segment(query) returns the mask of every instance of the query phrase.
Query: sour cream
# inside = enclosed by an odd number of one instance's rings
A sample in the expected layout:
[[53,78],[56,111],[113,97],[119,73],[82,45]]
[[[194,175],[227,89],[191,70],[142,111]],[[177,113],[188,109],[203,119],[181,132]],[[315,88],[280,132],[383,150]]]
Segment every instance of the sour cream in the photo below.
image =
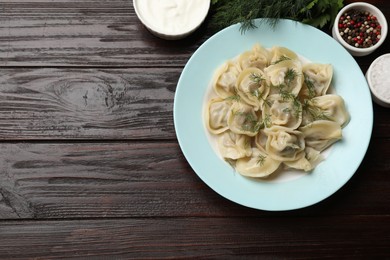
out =
[[378,104],[386,107],[390,107],[390,54],[384,54],[373,61],[368,70],[366,76],[368,82],[371,90],[373,100]]
[[173,39],[183,38],[198,28],[204,20],[210,7],[210,0],[133,0],[133,4],[138,17],[145,26],[153,33],[162,38]]

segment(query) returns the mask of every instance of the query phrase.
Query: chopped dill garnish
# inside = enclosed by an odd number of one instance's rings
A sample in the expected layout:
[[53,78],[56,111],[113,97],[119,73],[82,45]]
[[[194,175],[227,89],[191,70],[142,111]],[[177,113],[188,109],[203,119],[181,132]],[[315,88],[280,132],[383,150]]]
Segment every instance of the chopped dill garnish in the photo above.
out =
[[272,126],[272,122],[271,118],[269,114],[266,114],[262,121],[262,127],[265,128],[270,128]]
[[316,96],[315,88],[313,80],[311,80],[311,79],[307,74],[303,73],[304,77],[304,82],[308,90],[308,94],[309,98],[312,98]]
[[261,83],[264,79],[261,75],[255,74],[257,73],[252,72],[249,77],[251,81],[252,79],[252,81],[257,84],[261,84]]
[[259,100],[262,99],[264,93],[259,90],[260,89],[256,89],[251,92],[252,96],[253,96],[259,99]]
[[230,96],[225,98],[224,100],[225,100],[238,101],[236,102],[240,101],[241,97],[237,94]]
[[[291,92],[284,89],[285,87],[285,85],[279,85],[278,87],[279,89],[279,93],[283,101],[288,102],[292,102],[294,116],[298,118],[301,116],[302,110],[302,105],[297,96],[296,96]],[[286,112],[285,110],[284,112]]]
[[319,107],[315,105],[315,102],[311,99],[309,100],[305,100],[303,106],[303,110],[306,111],[313,121],[321,120],[325,120],[332,121],[329,115],[323,110]]
[[265,160],[267,157],[268,156],[260,155],[259,155],[257,160],[257,164],[261,166],[263,166],[265,162]]
[[284,55],[282,55],[278,60],[272,63],[272,65],[274,65],[286,60],[292,60],[290,58]]
[[288,68],[285,75],[285,80],[288,86],[290,86],[290,85],[295,79],[298,75],[298,74],[294,69],[290,68]]
[[249,113],[240,113],[235,115],[240,115],[246,117],[244,118],[244,122],[242,125],[242,129],[245,131],[256,133],[261,129],[261,124],[253,114]]
[[241,98],[238,93],[236,88],[234,88],[233,91],[233,95],[230,96],[225,98],[224,100],[237,101],[237,102],[240,101],[240,97]]
[[258,100],[262,100],[263,102],[269,106],[273,105],[271,104],[270,103],[266,98],[264,98],[265,93],[259,90],[260,89],[255,89],[255,90],[251,92],[252,96],[256,97]]

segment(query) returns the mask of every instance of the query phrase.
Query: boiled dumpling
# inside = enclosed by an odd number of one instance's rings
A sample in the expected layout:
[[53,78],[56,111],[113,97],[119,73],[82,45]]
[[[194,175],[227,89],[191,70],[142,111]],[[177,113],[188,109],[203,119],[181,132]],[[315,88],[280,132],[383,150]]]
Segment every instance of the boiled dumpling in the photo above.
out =
[[335,142],[342,138],[342,133],[341,126],[337,123],[332,121],[322,120],[317,120],[305,126],[300,128],[300,130],[303,134],[305,139],[306,146],[311,147],[318,151],[322,151],[328,147]]
[[266,149],[267,154],[272,158],[276,160],[283,161],[295,161],[299,159],[304,156],[305,142],[303,134],[301,132],[278,126],[274,126],[265,130],[267,136]]
[[305,156],[304,156],[299,159],[295,161],[285,161],[283,164],[289,168],[292,168],[300,170],[309,171],[313,170],[323,159],[323,157],[320,152],[310,147],[305,147]]
[[238,77],[241,71],[240,67],[235,63],[231,61],[227,61],[221,68],[219,68],[214,79],[213,86],[215,92],[219,97],[223,98],[227,98],[231,96],[235,95],[236,90],[235,92],[236,82]]
[[264,69],[264,71],[267,77],[267,81],[270,86],[271,94],[280,94],[297,96],[301,90],[302,84],[302,68],[300,62],[296,61],[288,60],[284,60],[274,65],[270,65],[270,66]]
[[284,60],[298,60],[298,55],[294,52],[287,48],[278,46],[274,46],[271,50],[271,64],[275,64]]
[[252,177],[265,177],[276,171],[279,167],[281,163],[278,161],[273,159],[262,151],[256,148],[252,148],[252,156],[243,158],[237,160],[235,165],[237,171],[241,174],[245,176]]
[[244,52],[244,53],[239,56],[238,61],[242,70],[253,67],[256,68],[263,70],[264,68],[268,66],[270,58],[270,52],[259,44],[256,44],[253,48],[252,50]]
[[223,157],[229,159],[235,160],[240,158],[245,157],[251,156],[252,151],[251,150],[251,142],[250,137],[249,137],[245,135],[236,134],[230,131],[227,131],[223,133],[218,137],[218,144],[219,150],[222,156]]
[[206,117],[206,125],[209,131],[213,134],[219,134],[225,131],[229,128],[228,125],[228,118],[230,111],[231,106],[231,102],[218,98],[214,99],[212,99],[208,104],[208,108],[206,112],[205,119]]
[[328,120],[333,121],[337,123],[342,127],[348,123],[350,116],[346,109],[346,107],[343,99],[341,96],[333,94],[326,95],[320,96],[310,99],[307,103],[304,112],[303,121],[303,125],[306,125],[316,120]]
[[300,95],[311,98],[318,96],[325,95],[329,88],[333,75],[333,67],[329,64],[324,64],[310,63],[302,67],[304,77],[303,86]]
[[257,115],[253,107],[248,105],[241,102],[234,102],[229,113],[227,121],[229,129],[233,132],[237,134],[244,134],[250,136],[255,136],[257,133],[260,127],[259,117]]
[[285,99],[282,95],[278,94],[273,94],[268,97],[266,105],[264,105],[262,117],[265,118],[269,118],[270,122],[270,125],[277,125],[286,127],[291,129],[295,129],[299,127],[302,121],[302,107],[301,103],[289,98],[290,99]]
[[237,93],[243,100],[246,103],[253,106],[256,111],[260,109],[269,92],[269,88],[265,82],[265,75],[260,69],[256,68],[248,68],[243,70],[239,76],[237,80]]

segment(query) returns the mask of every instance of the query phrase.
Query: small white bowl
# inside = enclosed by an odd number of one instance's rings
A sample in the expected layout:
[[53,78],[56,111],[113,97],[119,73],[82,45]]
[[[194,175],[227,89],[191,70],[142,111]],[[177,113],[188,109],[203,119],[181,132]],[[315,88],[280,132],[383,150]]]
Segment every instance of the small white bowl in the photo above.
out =
[[186,37],[198,29],[205,19],[209,11],[211,0],[186,0],[182,1],[168,0],[163,0],[159,1],[153,0],[133,0],[133,4],[136,14],[145,27],[154,35],[163,39],[170,40],[178,40]]
[[[335,19],[332,30],[332,34],[334,39],[335,39],[346,49],[354,56],[365,56],[372,53],[374,51],[379,47],[380,47],[385,40],[387,35],[388,27],[386,19],[382,12],[378,8],[373,5],[367,3],[361,2],[356,2],[348,5],[341,9]],[[339,21],[341,16],[346,12],[353,9],[362,11],[366,11],[375,16],[376,16],[379,23],[381,27],[381,37],[379,41],[374,45],[370,47],[364,48],[359,48],[352,46],[345,41],[339,33],[338,26]]]
[[386,107],[390,107],[390,77],[389,79],[390,71],[390,53],[379,56],[373,61],[366,73],[366,78],[370,88],[372,97],[372,98],[376,104]]

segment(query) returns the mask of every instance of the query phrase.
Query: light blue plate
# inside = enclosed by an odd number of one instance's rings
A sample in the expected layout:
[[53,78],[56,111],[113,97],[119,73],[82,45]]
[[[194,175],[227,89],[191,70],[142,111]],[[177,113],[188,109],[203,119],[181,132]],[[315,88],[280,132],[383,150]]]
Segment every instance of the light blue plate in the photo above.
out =
[[[349,53],[331,37],[316,28],[288,20],[281,20],[274,29],[257,19],[257,29],[251,30],[243,34],[239,31],[240,25],[233,25],[221,31],[210,38],[195,52],[186,65],[179,80],[174,101],[174,121],[177,137],[181,148],[190,165],[199,177],[211,188],[224,197],[239,204],[253,208],[273,211],[297,209],[314,204],[330,196],[344,185],[353,175],[364,158],[371,138],[373,119],[372,103],[368,86],[365,78],[357,63]],[[343,130],[343,139],[334,145],[328,157],[312,172],[290,180],[277,182],[244,177],[237,173],[217,155],[209,142],[203,120],[203,112],[205,96],[212,77],[216,69],[227,60],[235,57],[241,53],[252,48],[257,42],[267,48],[278,45],[292,50],[313,62],[332,64],[334,69],[333,84],[337,93],[343,97],[352,119]]]

